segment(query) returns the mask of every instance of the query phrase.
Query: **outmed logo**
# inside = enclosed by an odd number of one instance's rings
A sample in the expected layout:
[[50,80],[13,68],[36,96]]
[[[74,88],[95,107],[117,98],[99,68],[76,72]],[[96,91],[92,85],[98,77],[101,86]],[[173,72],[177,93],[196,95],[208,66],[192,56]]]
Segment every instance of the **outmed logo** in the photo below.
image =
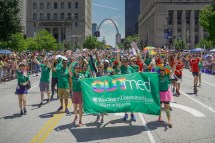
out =
[[91,84],[92,88],[95,92],[103,92],[105,91],[110,92],[114,91],[118,88],[122,90],[145,90],[149,92],[151,92],[151,86],[150,79],[149,77],[147,82],[145,82],[142,80],[128,80],[125,78],[115,78],[117,79],[113,79],[110,81],[107,80],[103,81],[97,80],[95,81]]

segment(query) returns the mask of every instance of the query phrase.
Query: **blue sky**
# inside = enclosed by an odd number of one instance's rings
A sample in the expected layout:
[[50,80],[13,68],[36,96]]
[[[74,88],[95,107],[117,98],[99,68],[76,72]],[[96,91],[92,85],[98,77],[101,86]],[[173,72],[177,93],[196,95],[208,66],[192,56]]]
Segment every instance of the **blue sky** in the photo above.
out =
[[[107,18],[110,18],[115,21],[116,24],[118,28],[122,38],[124,38],[125,32],[125,4],[124,0],[93,0],[92,8],[93,6],[92,13],[92,17],[93,17],[92,21],[93,23],[97,23],[99,25],[102,21],[103,20]],[[105,37],[107,44],[114,46],[115,46],[115,38],[116,30],[114,26],[110,21],[107,21],[103,23],[100,29],[100,33],[101,37],[99,38],[100,42],[103,38],[105,35]]]

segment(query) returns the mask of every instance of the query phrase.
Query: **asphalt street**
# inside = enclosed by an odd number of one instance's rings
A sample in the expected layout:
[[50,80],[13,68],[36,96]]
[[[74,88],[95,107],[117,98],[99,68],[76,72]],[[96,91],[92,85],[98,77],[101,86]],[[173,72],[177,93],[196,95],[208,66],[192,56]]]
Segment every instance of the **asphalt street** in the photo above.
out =
[[120,113],[116,114],[109,114],[105,116],[103,125],[96,121],[96,115],[83,115],[83,122],[84,126],[78,127],[72,123],[74,117],[71,101],[69,109],[71,113],[69,116],[64,113],[56,113],[56,111],[59,107],[59,101],[55,99],[49,103],[39,108],[38,105],[40,102],[40,94],[38,85],[40,76],[39,77],[31,76],[32,87],[27,97],[27,108],[28,112],[27,115],[21,117],[19,114],[18,101],[18,97],[14,94],[17,82],[16,80],[0,84],[0,143],[34,143],[38,142],[53,143],[73,143],[78,142],[101,143],[114,143],[112,142],[121,143],[214,143],[215,141],[215,76],[203,74],[202,77],[202,86],[198,87],[199,91],[197,96],[193,94],[193,79],[192,75],[188,70],[184,70],[180,97],[174,97],[174,100],[171,104],[173,111],[171,111],[173,125],[173,129],[168,127],[166,121],[167,121],[165,112],[163,110],[162,115],[164,122],[157,122],[158,116],[147,115],[140,113],[135,113],[137,119],[136,123],[129,120],[125,122],[122,119],[124,114]]

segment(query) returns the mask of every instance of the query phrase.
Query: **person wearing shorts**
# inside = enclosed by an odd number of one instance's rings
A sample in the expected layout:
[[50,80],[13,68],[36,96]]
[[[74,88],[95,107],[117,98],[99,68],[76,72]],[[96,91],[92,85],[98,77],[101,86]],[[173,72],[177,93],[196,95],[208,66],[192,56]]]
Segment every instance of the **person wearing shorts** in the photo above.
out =
[[43,61],[44,61],[44,64],[41,64],[35,57],[34,60],[39,66],[40,64],[41,69],[42,73],[41,71],[41,76],[39,85],[41,94],[41,103],[38,105],[41,106],[43,105],[44,95],[46,91],[48,98],[46,103],[49,103],[50,101],[50,92],[49,88],[50,84],[50,76],[51,66],[47,57],[45,57]]
[[180,96],[180,86],[182,79],[182,73],[184,66],[183,61],[182,63],[182,59],[183,58],[179,57],[177,59],[178,63],[177,61],[178,65],[177,63],[175,71],[174,73],[177,79],[176,82],[176,92],[177,96]]
[[56,111],[60,111],[63,110],[63,100],[65,104],[65,113],[68,114],[70,113],[68,109],[68,100],[70,92],[72,87],[72,83],[71,78],[69,73],[69,69],[67,67],[67,58],[65,57],[63,57],[62,66],[58,67],[55,68],[53,65],[55,64],[52,64],[52,69],[54,71],[58,73],[58,96],[60,100],[60,104],[61,104],[58,110]]
[[[194,78],[194,94],[197,94],[198,90],[197,87],[199,72],[199,65],[198,67],[200,60],[199,58],[198,58],[196,53],[195,52],[192,58],[191,56],[190,63],[190,69]],[[202,58],[202,55],[201,56]]]
[[[170,101],[172,101],[173,97],[173,96],[169,88],[170,78],[175,71],[176,65],[178,64],[176,60],[175,60],[176,62],[174,66],[172,71],[171,71],[170,75],[166,73],[166,71],[165,67],[161,67],[160,70],[159,79],[159,83],[160,99],[160,104],[161,102],[160,107],[161,105],[160,110],[160,114],[158,120],[158,121],[162,121],[161,116],[162,104],[164,104],[164,106],[166,113],[168,121],[168,125],[171,129],[172,127],[171,119],[170,108]],[[176,56],[177,58],[177,55]]]
[[74,105],[74,109],[75,117],[73,122],[75,123],[77,121],[78,117],[78,113],[77,108],[79,109],[79,122],[78,126],[81,127],[83,125],[82,122],[82,117],[83,113],[82,108],[82,96],[81,83],[81,79],[84,78],[84,74],[80,72],[81,68],[81,67],[77,61],[74,65],[74,62],[72,62],[69,67],[69,72],[72,79],[72,92],[73,90],[72,97],[72,102]]
[[18,95],[19,102],[20,114],[21,116],[26,114],[27,113],[26,104],[26,97],[28,93],[26,85],[28,84],[29,80],[29,75],[27,73],[26,68],[26,64],[21,62],[19,65],[17,63],[16,54],[13,54],[13,55],[15,59],[16,72],[17,76],[17,80],[18,82],[15,94]]

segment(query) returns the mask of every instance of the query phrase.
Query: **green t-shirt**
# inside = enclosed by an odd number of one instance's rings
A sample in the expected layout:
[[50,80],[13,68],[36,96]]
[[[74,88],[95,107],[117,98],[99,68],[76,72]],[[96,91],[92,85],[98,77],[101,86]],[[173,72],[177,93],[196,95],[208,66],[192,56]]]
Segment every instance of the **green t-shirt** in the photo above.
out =
[[169,81],[169,75],[168,74],[163,76],[161,75],[159,75],[159,91],[167,91],[169,88],[170,79]]
[[29,75],[27,75],[27,77],[23,75],[23,73],[21,71],[17,70],[16,71],[18,84],[27,82],[28,80],[29,82]]
[[56,68],[56,70],[58,74],[58,88],[67,89],[69,89],[69,79],[70,77],[68,68],[61,67],[57,67],[59,68]]
[[126,67],[122,65],[120,69],[121,69],[121,74],[127,74],[134,73],[135,72],[133,68],[130,66],[129,65],[126,69]]
[[199,69],[201,72],[202,68],[202,64],[201,60],[198,64]]
[[[58,78],[58,73],[54,71],[52,71],[52,78]],[[59,68],[60,67],[61,69],[62,65],[60,62],[59,64],[57,64],[55,68]]]
[[132,66],[131,66],[134,70],[134,72],[139,72],[139,67],[136,65]]
[[41,75],[40,82],[50,82],[50,70],[52,69],[43,64],[39,65],[41,66],[41,71],[42,69]]
[[151,62],[151,58],[147,58],[145,59],[145,63],[148,67]]
[[72,86],[73,92],[81,92],[81,79],[85,77],[84,76],[82,73],[79,73],[77,76],[73,71],[72,82],[73,88]]
[[88,69],[86,72],[82,72],[82,73],[84,76],[84,78],[90,78],[90,73]]

